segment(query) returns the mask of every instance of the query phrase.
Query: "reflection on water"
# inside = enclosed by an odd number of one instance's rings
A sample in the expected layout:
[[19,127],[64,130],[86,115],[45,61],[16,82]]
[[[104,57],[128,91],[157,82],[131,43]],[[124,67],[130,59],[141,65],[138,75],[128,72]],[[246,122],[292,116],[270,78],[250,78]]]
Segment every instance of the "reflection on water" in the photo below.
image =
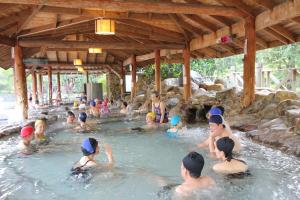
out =
[[[189,150],[195,149],[195,144],[207,137],[207,127],[189,129],[189,135],[179,139],[170,139],[159,133],[152,133],[142,134],[135,132],[119,131],[130,127],[134,127],[142,125],[141,121],[126,121],[110,123],[95,123],[94,130],[88,133],[76,133],[68,129],[62,129],[60,124],[51,127],[52,143],[39,153],[29,156],[17,155],[15,147],[19,138],[13,137],[5,141],[0,141],[0,199],[91,199],[172,199],[172,187],[163,190],[163,186],[181,183],[180,170],[180,161]],[[216,174],[211,169],[212,165],[218,161],[209,157],[206,151],[199,150],[205,157],[206,164],[202,175],[210,175],[216,180],[218,187],[212,191],[195,192],[194,199],[231,199],[235,200],[246,199],[300,199],[300,161],[296,158],[254,143],[243,137],[242,138],[243,151],[238,156],[249,164],[252,176],[241,179],[229,179],[224,176]],[[91,172],[94,176],[88,181],[78,181],[70,176],[70,168],[81,156],[80,148],[81,140],[86,137],[94,137],[99,140],[100,144],[107,143],[111,144],[116,162],[116,167],[111,170],[101,170],[97,172]],[[100,145],[100,154],[96,159],[100,162],[106,162],[103,150]]]

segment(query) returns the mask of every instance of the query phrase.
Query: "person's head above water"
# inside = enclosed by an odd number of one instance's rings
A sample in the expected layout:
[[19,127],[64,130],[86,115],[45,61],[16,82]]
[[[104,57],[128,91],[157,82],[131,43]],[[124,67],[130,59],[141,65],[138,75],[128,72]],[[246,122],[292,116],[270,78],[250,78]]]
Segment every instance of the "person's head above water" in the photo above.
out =
[[75,119],[75,115],[72,111],[68,111],[67,114],[67,123],[73,123]]
[[202,170],[205,164],[204,159],[202,155],[196,152],[190,152],[188,155],[183,158],[182,163],[181,170],[181,174],[184,179],[186,179],[189,177],[194,178],[198,178],[201,176]]
[[156,91],[154,91],[151,95],[151,100],[154,101],[159,101],[160,97],[160,94]]
[[122,104],[122,108],[127,108],[128,105],[127,102],[123,101]]
[[96,102],[95,101],[91,101],[90,104],[91,107],[95,107],[96,106]]
[[78,120],[81,122],[86,122],[87,116],[88,115],[84,112],[81,112],[78,117]]
[[155,120],[155,113],[153,112],[148,112],[146,116],[146,122],[148,123],[156,121]]
[[31,126],[26,126],[22,128],[20,134],[20,136],[24,139],[29,138],[33,136],[34,128]]
[[219,139],[218,139],[216,143],[217,150],[216,153],[217,157],[228,161],[231,161],[232,157],[232,153],[234,146],[234,142],[231,138],[227,137],[223,137]]
[[171,126],[177,126],[181,121],[181,117],[179,115],[175,115],[171,117],[171,122],[170,120]]
[[99,153],[99,149],[98,142],[96,139],[92,138],[87,138],[83,140],[81,147],[82,152],[84,156],[88,156],[94,154]]
[[225,127],[225,122],[222,116],[220,115],[212,115],[211,117],[210,115],[209,122],[209,126],[211,131],[216,133],[219,134],[222,132]]
[[217,107],[212,107],[209,112],[210,116],[217,115],[222,115],[222,113],[221,109],[220,109]]
[[44,119],[39,119],[35,121],[35,132],[38,133],[44,133],[46,129],[46,123]]

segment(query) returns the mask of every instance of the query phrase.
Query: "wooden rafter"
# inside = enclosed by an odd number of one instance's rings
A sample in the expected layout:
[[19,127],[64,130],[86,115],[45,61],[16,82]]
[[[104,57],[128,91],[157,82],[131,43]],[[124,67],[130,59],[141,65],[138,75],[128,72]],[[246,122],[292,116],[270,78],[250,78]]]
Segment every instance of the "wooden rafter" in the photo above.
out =
[[245,13],[245,15],[253,16],[253,13],[252,13],[250,8],[240,0],[217,0],[217,1],[222,3],[226,5],[233,6],[237,8],[243,12]]
[[288,38],[287,40],[284,36],[283,36],[270,28],[266,28],[265,31],[267,33],[275,38],[284,44],[289,44]]
[[292,42],[296,42],[296,39],[294,35],[290,32],[281,26],[279,25],[276,25],[272,26],[269,28],[281,35],[287,39]]
[[40,10],[43,6],[41,5],[40,5],[36,6],[36,7],[32,9],[31,13],[19,24],[18,23],[18,28],[16,34],[20,33],[27,25],[32,19]]
[[196,15],[187,15],[185,16],[197,23],[202,27],[203,27],[209,31],[212,32],[216,31],[217,29],[215,25],[207,21]]
[[177,27],[183,34],[186,41],[190,41],[191,39],[190,35],[189,34],[182,26],[179,22],[178,16],[175,14],[169,14],[170,19],[175,23]]
[[265,8],[269,9],[269,10],[273,9],[274,5],[274,2],[271,0],[251,0],[258,5],[263,6]]
[[1,0],[2,3],[14,3],[23,4],[44,5],[60,7],[73,8],[95,8],[102,9],[110,11],[123,11],[128,12],[132,11],[137,12],[158,13],[167,14],[171,13],[184,14],[205,14],[209,15],[230,16],[234,16],[245,17],[245,14],[237,9],[232,7],[226,7],[206,5],[193,4],[173,3],[144,2],[138,2],[120,1],[116,2],[112,1],[98,1],[90,0],[80,1],[66,0],[62,1],[52,0],[43,1],[29,0]]

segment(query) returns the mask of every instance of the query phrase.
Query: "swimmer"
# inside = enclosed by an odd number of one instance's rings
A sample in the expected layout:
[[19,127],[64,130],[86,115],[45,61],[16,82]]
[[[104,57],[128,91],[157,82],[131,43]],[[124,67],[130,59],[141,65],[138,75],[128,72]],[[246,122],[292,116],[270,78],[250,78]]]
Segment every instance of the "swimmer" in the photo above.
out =
[[100,148],[97,140],[93,138],[85,138],[81,146],[81,150],[83,154],[83,157],[77,162],[76,162],[72,168],[72,174],[80,173],[85,170],[92,168],[99,167],[111,168],[114,164],[114,161],[111,148],[110,145],[106,144],[103,145],[108,161],[108,163],[104,164],[97,163],[94,159],[94,157],[99,154],[100,150]]
[[196,152],[190,152],[188,155],[183,158],[181,166],[181,175],[184,180],[184,181],[181,185],[177,186],[175,190],[176,194],[181,196],[185,196],[196,190],[201,189],[206,189],[215,186],[215,182],[214,181],[211,177],[207,176],[201,176],[202,170],[205,164],[204,159],[202,155]]
[[232,153],[234,145],[234,141],[230,138],[228,137],[225,137],[218,139],[216,143],[216,156],[224,162],[216,164],[213,166],[213,170],[218,173],[227,174],[234,174],[243,173],[247,172],[248,168],[247,164],[244,161],[233,158]]
[[46,128],[46,123],[44,119],[38,119],[40,120],[36,120],[35,125],[35,133],[34,131],[35,141],[34,139],[35,144],[40,145],[45,145],[49,143],[49,138],[47,138],[45,134]]
[[94,117],[100,117],[100,113],[98,108],[97,110],[96,103],[95,101],[91,101],[90,104],[89,114],[93,116]]
[[68,111],[67,114],[67,124],[74,124],[76,122],[75,119],[75,115],[72,111]]
[[216,146],[215,143],[219,138],[225,137],[229,137],[234,140],[234,144],[235,143],[233,151],[235,152],[239,152],[241,147],[239,140],[239,138],[238,138],[231,133],[233,132],[231,132],[226,129],[226,125],[224,124],[224,120],[222,116],[220,115],[212,115],[209,120],[210,134],[208,139],[198,145],[199,148],[202,148],[209,147],[209,151],[212,153],[215,153]]
[[121,108],[120,113],[123,114],[127,114],[128,110],[127,107],[128,106],[127,102],[123,101],[121,104]]
[[75,128],[77,130],[82,129],[80,130],[85,130],[89,131],[90,129],[91,128],[87,125],[86,121],[87,117],[87,114],[85,112],[81,112],[80,114],[79,112],[78,120],[80,124],[80,125]]
[[155,114],[155,122],[158,123],[167,123],[168,121],[168,114],[166,110],[166,107],[165,102],[160,99],[160,96],[158,92],[154,92],[151,96],[152,102],[152,112],[156,113]]
[[82,101],[81,100],[78,108],[80,110],[85,110],[86,108],[86,100],[84,99],[83,98]]
[[183,130],[182,126],[181,117],[178,115],[174,115],[176,116],[172,116],[170,123],[171,124],[171,128],[166,131],[166,135],[171,138],[177,138],[178,136],[183,134]]
[[151,112],[149,112],[148,114],[147,112],[146,119],[146,125],[145,125],[141,127],[132,128],[130,129],[135,131],[136,130],[141,132],[142,131],[146,131],[155,129],[159,128],[158,124],[156,123],[155,122],[155,113]]
[[208,120],[212,115],[221,115],[223,118],[225,127],[227,131],[232,133],[232,131],[229,124],[227,122],[224,118],[223,115],[224,115],[224,111],[225,111],[223,106],[214,106],[216,107],[212,107],[208,113],[207,116]]
[[18,147],[21,152],[22,153],[28,155],[32,154],[35,150],[34,146],[31,144],[31,140],[32,142],[34,138],[34,128],[31,126],[26,126],[22,128],[21,131],[20,135],[22,139],[19,144]]

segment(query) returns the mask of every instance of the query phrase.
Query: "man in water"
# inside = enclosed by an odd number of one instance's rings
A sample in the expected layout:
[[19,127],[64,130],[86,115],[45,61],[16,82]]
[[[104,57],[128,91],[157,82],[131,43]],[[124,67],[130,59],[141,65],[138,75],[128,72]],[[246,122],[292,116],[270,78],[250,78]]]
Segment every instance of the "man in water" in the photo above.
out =
[[75,119],[75,115],[72,111],[68,111],[67,114],[67,124],[75,124],[76,123]]
[[192,192],[196,190],[209,188],[215,186],[215,182],[214,181],[211,177],[207,176],[201,176],[202,170],[205,164],[204,159],[202,155],[196,152],[190,152],[188,155],[183,158],[181,166],[181,175],[184,180],[184,182],[180,185],[176,187],[175,191],[176,195],[182,196],[186,196],[188,195]]

